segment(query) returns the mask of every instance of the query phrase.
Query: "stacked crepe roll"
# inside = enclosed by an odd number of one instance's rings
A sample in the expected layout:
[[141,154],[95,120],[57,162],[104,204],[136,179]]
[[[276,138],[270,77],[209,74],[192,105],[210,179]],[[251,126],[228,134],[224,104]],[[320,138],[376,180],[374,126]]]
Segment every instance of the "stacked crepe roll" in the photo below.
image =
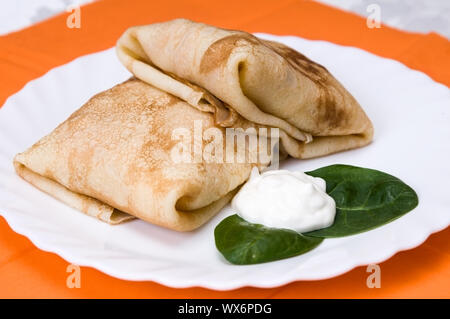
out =
[[[194,132],[196,122],[201,121],[203,129],[214,128],[225,137],[227,128],[279,128],[279,152],[298,159],[312,158],[367,145],[373,138],[373,126],[361,107],[348,91],[323,67],[291,48],[279,43],[260,39],[246,32],[223,29],[183,19],[130,28],[120,38],[116,47],[119,60],[134,75],[131,79],[94,96],[54,130],[25,151],[16,155],[14,162],[17,173],[36,187],[78,210],[114,225],[136,217],[154,224],[180,231],[194,230],[206,222],[228,203],[238,189],[248,178],[253,166],[264,167],[268,162],[217,162],[204,160],[190,162],[175,162],[171,154],[177,142],[173,137],[174,130],[181,127]],[[258,149],[245,149],[249,153],[259,153]]]

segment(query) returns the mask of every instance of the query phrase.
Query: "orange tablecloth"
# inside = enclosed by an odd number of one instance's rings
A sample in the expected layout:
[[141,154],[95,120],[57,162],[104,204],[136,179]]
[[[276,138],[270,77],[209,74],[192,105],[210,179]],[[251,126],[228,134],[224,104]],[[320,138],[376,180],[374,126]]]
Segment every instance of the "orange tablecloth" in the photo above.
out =
[[[384,26],[379,29],[368,29],[365,19],[311,1],[289,0],[229,0],[225,1],[177,0],[154,1],[142,0],[105,0],[81,7],[81,29],[68,29],[65,23],[69,13],[61,15],[27,29],[0,38],[0,105],[27,82],[43,74],[50,69],[82,55],[102,50],[111,47],[126,28],[133,25],[150,23],[180,17],[184,17],[228,28],[285,35],[296,35],[310,39],[319,39],[361,48],[381,56],[395,59],[412,68],[426,73],[435,80],[450,86],[450,42],[436,34],[421,35],[403,32]],[[440,297],[450,297],[450,228],[433,235],[418,248],[399,253],[381,265],[381,288],[368,289],[365,282],[368,275],[365,267],[359,267],[337,278],[313,282],[297,282],[273,289],[244,288],[227,292],[213,291],[201,288],[175,289],[150,282],[129,282],[113,278],[91,268],[81,267],[81,288],[68,289],[66,283],[68,263],[56,255],[39,250],[26,238],[13,232],[0,216],[0,297],[33,297],[118,298],[122,297],[177,298],[305,298]]]

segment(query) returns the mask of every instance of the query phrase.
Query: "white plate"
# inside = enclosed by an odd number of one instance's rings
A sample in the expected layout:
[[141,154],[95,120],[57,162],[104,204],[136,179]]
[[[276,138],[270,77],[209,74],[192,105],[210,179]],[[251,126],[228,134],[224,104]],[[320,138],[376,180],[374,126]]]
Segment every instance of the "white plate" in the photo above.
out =
[[445,228],[450,224],[450,197],[448,180],[450,176],[450,93],[447,87],[434,82],[426,75],[409,69],[398,62],[378,57],[356,48],[344,47],[322,41],[310,41],[294,37],[279,37],[259,34],[265,38],[280,41],[298,50],[327,67],[349,90],[362,105],[374,123],[376,134],[374,142],[368,147],[311,160],[288,160],[281,168],[309,170],[336,163],[350,164],[378,169],[397,176],[417,191],[421,203],[416,209],[392,223],[366,233],[338,239],[327,239],[317,248],[301,256],[269,263],[249,266],[236,266],[228,264],[215,249],[213,229],[224,217],[233,213],[230,208],[226,208],[202,228],[190,233],[177,233],[138,220],[118,226],[110,226],[70,208],[36,189],[15,175],[12,164],[13,155],[25,149],[54,128],[93,95],[126,79],[129,75],[116,58],[113,49],[85,56],[52,70],[40,78],[30,82],[18,93],[10,97],[0,111],[0,213],[15,231],[26,236],[39,248],[56,253],[70,262],[93,267],[115,277],[131,280],[151,280],[173,287],[199,286],[222,290],[244,286],[273,287],[297,280],[319,280],[339,275],[357,266],[384,261],[399,251],[418,246],[432,233]]

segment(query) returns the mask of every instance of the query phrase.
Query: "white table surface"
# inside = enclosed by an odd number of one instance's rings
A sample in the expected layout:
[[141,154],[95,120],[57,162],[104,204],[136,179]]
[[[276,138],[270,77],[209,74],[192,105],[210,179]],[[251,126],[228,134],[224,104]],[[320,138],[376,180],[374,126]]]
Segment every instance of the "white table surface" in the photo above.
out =
[[[376,4],[380,7],[381,19],[382,23],[404,30],[410,31],[427,33],[433,31],[450,38],[450,0],[336,0],[318,0],[320,2],[359,14],[363,16],[368,16],[371,12],[367,12],[368,6],[372,4]],[[54,15],[64,11],[70,6],[76,4],[84,4],[95,0],[0,0],[0,36],[15,31],[16,31],[46,19]]]

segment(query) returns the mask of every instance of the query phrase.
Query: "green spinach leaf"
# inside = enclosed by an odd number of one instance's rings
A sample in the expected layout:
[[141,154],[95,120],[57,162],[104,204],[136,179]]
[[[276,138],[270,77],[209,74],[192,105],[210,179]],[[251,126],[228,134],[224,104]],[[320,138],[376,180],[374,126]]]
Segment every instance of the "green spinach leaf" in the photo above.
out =
[[216,247],[229,262],[240,265],[262,263],[291,257],[305,253],[318,246],[323,240],[322,238],[305,236],[291,230],[271,228],[258,224],[249,223],[237,215],[232,215],[221,221],[216,227],[214,232]]
[[334,198],[337,208],[335,220],[332,226],[306,233],[304,235],[324,238],[348,236],[370,230],[390,222],[396,219],[410,211],[418,205],[418,197],[414,190],[399,179],[390,175],[376,170],[359,167],[344,165],[332,165],[305,173],[313,176],[322,178],[326,181],[327,187],[327,193]]

